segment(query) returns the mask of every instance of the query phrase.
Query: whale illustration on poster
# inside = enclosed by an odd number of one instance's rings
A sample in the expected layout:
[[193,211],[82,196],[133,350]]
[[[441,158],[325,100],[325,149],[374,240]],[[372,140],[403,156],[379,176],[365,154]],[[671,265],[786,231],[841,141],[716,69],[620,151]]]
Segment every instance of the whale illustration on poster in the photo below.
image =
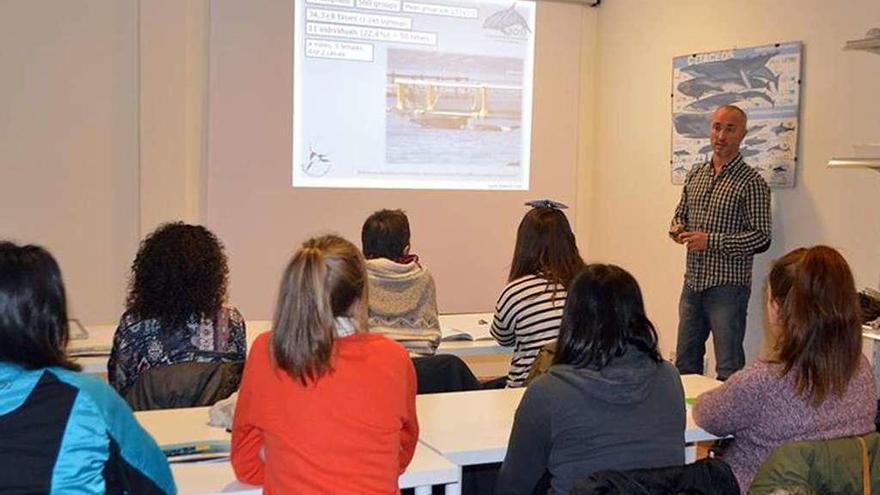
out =
[[673,184],[682,185],[687,174],[693,166],[708,161],[711,157],[711,146],[709,142],[709,124],[713,110],[722,105],[736,105],[747,113],[749,120],[748,132],[741,149],[746,162],[760,173],[771,187],[794,187],[795,179],[801,73],[802,42],[790,42],[753,47],[685,55],[673,58],[672,91],[672,135],[670,153],[670,171]]

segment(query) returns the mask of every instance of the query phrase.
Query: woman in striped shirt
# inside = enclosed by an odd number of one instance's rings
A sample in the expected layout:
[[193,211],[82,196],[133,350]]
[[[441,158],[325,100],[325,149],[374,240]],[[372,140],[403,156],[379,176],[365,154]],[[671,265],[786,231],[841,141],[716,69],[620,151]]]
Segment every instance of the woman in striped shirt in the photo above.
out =
[[559,208],[559,204],[548,201],[528,212],[519,225],[516,244],[507,284],[497,300],[491,333],[501,346],[514,346],[513,357],[507,379],[507,387],[519,387],[523,385],[533,361],[543,345],[557,338],[566,297],[566,288],[577,273],[584,267],[569,222]]

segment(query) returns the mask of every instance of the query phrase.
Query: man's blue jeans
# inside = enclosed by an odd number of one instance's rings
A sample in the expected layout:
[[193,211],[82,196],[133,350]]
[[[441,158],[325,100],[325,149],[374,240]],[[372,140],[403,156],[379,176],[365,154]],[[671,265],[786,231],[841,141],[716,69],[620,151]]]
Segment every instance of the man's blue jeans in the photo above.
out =
[[679,321],[676,356],[676,366],[681,374],[702,374],[704,370],[703,363],[705,352],[705,344],[711,331],[714,343],[717,378],[723,381],[745,365],[745,358],[743,346],[751,286],[733,285],[722,285],[699,291],[688,288],[685,283],[682,292],[679,307]]

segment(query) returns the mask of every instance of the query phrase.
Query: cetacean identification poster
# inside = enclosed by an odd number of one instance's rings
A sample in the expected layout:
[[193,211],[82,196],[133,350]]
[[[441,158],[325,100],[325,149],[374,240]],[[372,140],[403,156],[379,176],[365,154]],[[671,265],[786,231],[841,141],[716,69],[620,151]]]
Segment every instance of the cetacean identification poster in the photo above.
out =
[[671,175],[673,184],[683,184],[686,175],[693,166],[711,159],[712,150],[709,141],[709,122],[715,109],[724,105],[737,105],[748,114],[748,129],[740,150],[746,162],[760,173],[771,187],[794,187],[795,179],[800,89],[800,74],[802,42],[791,42],[754,47],[686,55],[673,58],[672,105]]

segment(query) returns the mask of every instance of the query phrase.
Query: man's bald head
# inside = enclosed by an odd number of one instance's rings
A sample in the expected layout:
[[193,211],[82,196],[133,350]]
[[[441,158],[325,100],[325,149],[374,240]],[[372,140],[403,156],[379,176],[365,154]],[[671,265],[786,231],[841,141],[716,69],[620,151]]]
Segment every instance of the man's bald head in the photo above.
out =
[[742,119],[743,127],[746,127],[748,119],[747,114],[739,107],[735,105],[725,105],[717,108],[713,114],[713,121],[715,116],[720,112],[732,112],[737,115]]
[[718,108],[713,114],[710,124],[710,142],[714,153],[713,160],[723,164],[734,158],[739,152],[739,146],[746,134],[747,126],[747,117],[744,111],[735,105],[726,105]]

